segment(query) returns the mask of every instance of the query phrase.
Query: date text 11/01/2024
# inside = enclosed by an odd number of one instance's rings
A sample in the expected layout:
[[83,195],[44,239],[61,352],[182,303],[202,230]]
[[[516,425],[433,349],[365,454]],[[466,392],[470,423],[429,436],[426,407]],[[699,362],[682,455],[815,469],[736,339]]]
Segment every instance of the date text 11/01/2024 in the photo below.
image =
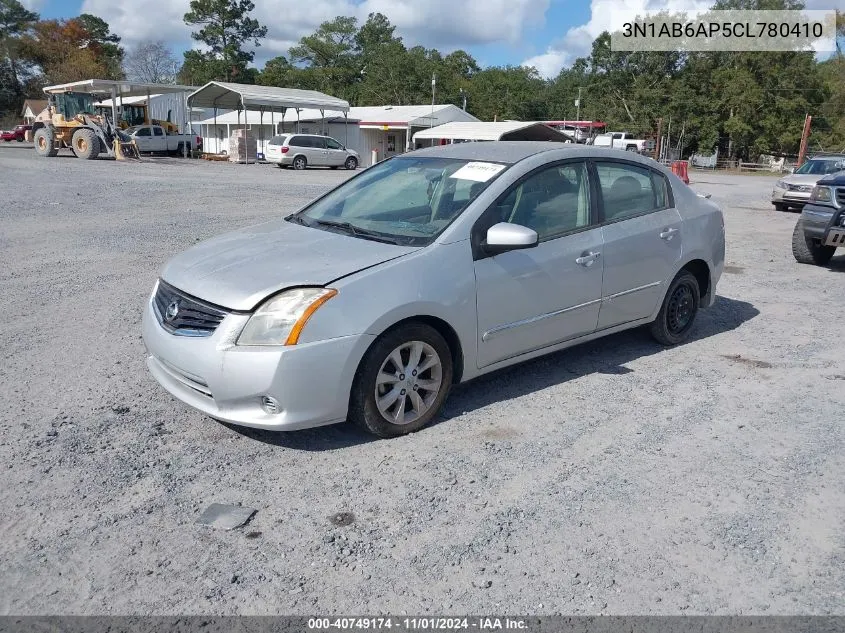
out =
[[508,630],[527,630],[527,624],[525,620],[517,618],[481,617],[474,618],[462,617],[449,618],[427,617],[403,617],[399,618],[391,617],[351,617],[349,618],[309,618],[307,625],[308,631],[361,630],[394,630],[422,631],[431,630],[476,630],[485,631]]
[[715,38],[719,37],[732,38],[786,38],[790,37],[817,38],[822,37],[824,30],[822,23],[814,22],[791,23],[761,22],[714,22],[684,23],[678,22],[650,23],[628,22],[623,25],[622,36],[626,38]]

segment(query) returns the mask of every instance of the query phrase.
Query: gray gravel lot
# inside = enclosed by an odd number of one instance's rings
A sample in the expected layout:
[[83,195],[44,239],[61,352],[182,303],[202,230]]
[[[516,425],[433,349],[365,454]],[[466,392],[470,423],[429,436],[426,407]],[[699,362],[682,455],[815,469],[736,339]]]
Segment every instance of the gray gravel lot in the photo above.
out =
[[[840,319],[845,312],[845,254],[824,269],[795,264],[789,247],[796,214],[776,213],[768,203],[773,177],[693,174],[694,186],[725,205],[729,263],[715,307],[701,314],[691,343],[662,350],[642,331],[627,332],[513,368],[454,389],[441,422],[410,437],[378,442],[345,425],[282,435],[226,427],[188,409],[157,386],[146,371],[139,326],[141,310],[163,261],[199,240],[287,213],[350,175],[342,171],[285,172],[274,167],[146,158],[141,164],[39,158],[25,145],[0,146],[0,534],[0,614],[296,614],[329,613],[845,614],[845,358]],[[211,502],[241,503],[259,510],[248,526],[228,533],[193,523]],[[340,511],[354,513],[354,523],[338,528],[329,519]]]

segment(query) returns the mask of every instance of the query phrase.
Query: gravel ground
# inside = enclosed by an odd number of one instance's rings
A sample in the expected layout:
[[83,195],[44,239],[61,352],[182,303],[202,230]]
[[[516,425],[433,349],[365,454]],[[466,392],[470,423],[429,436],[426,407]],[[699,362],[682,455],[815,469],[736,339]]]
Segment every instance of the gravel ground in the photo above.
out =
[[[729,263],[713,308],[701,314],[691,343],[662,350],[642,331],[629,331],[456,387],[440,422],[410,437],[378,442],[345,425],[283,435],[227,427],[188,409],[159,388],[146,371],[140,332],[140,310],[164,260],[199,240],[288,212],[347,177],[343,171],[284,172],[272,167],[146,159],[141,164],[37,158],[25,145],[0,146],[0,343],[4,355],[0,369],[0,614],[311,614],[316,613],[845,614],[845,433],[842,423],[845,357],[834,319],[845,313],[845,255],[823,269],[795,264],[789,238],[797,215],[775,212],[767,202],[773,177],[694,174],[694,185],[725,205]],[[193,523],[211,502],[241,503],[259,510],[247,527],[227,533]],[[341,512],[351,513],[349,526],[331,522]]]

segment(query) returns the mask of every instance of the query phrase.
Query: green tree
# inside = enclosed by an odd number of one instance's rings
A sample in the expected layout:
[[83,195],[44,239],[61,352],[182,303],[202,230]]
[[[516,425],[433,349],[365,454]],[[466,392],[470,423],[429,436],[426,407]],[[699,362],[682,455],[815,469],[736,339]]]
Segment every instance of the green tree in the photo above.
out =
[[[248,15],[254,8],[253,0],[191,0],[189,12],[184,15],[184,22],[191,26],[201,26],[200,30],[192,33],[192,38],[209,46],[210,53],[200,53],[188,50],[185,54],[185,65],[191,64],[187,73],[199,76],[212,77],[229,81],[236,79],[243,82],[251,77],[255,79],[255,72],[247,71],[248,64],[254,60],[254,52],[243,48],[249,43],[256,47],[260,46],[260,40],[267,35],[267,28]],[[208,69],[202,70],[203,64]]]
[[39,17],[37,13],[28,10],[17,0],[0,0],[0,118],[7,112],[17,115],[23,101],[25,91],[24,86],[32,74],[25,61],[21,59],[21,38],[30,32],[34,24],[38,21]]
[[315,33],[301,38],[299,44],[289,49],[290,59],[297,64],[304,65],[312,70],[311,79],[317,82],[317,89],[352,101],[360,78],[361,67],[356,47],[357,21],[354,17],[339,16],[333,20],[322,23]]
[[125,52],[120,45],[121,39],[118,35],[111,33],[109,24],[101,18],[91,14],[81,14],[77,19],[89,34],[89,38],[85,46],[94,52],[96,56],[103,60],[110,78],[121,79],[125,76],[122,69]]

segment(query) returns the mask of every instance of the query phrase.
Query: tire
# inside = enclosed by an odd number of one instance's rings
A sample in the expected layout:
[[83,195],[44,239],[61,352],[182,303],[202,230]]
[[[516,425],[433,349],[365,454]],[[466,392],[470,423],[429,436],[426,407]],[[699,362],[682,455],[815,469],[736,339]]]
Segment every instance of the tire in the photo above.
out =
[[34,135],[34,144],[36,153],[40,156],[47,157],[55,157],[59,151],[54,146],[54,138],[53,129],[46,127],[42,127],[37,130]]
[[836,246],[824,246],[818,241],[807,236],[804,230],[802,221],[800,219],[796,224],[792,237],[792,251],[795,259],[798,263],[822,266],[828,264],[835,252]]
[[74,151],[77,157],[84,160],[93,160],[100,154],[100,142],[94,131],[88,128],[80,128],[73,133],[71,144]]
[[307,167],[307,159],[303,156],[296,156],[292,162],[292,165],[295,170],[305,170]]
[[776,211],[785,212],[789,210],[789,209],[788,205],[781,203],[773,203],[774,207]]
[[696,277],[688,271],[682,269],[671,283],[657,317],[651,325],[651,334],[659,344],[669,346],[676,345],[686,340],[690,335],[700,304],[700,289]]
[[[377,339],[365,355],[358,369],[350,397],[349,419],[363,429],[381,438],[391,438],[417,431],[428,424],[439,412],[450,391],[453,377],[452,355],[447,343],[437,330],[423,323],[409,323],[390,330]],[[416,367],[424,366],[418,375],[406,375],[414,362],[413,353],[419,354]],[[391,377],[378,383],[379,376]]]
[[638,147],[635,145],[630,145],[626,146],[626,151],[632,152],[636,152],[638,151]]
[[16,140],[20,143],[24,141],[24,138],[20,137],[17,137]]
[[344,164],[345,169],[349,170],[353,170],[357,169],[358,163],[357,159],[353,157],[348,157]]

